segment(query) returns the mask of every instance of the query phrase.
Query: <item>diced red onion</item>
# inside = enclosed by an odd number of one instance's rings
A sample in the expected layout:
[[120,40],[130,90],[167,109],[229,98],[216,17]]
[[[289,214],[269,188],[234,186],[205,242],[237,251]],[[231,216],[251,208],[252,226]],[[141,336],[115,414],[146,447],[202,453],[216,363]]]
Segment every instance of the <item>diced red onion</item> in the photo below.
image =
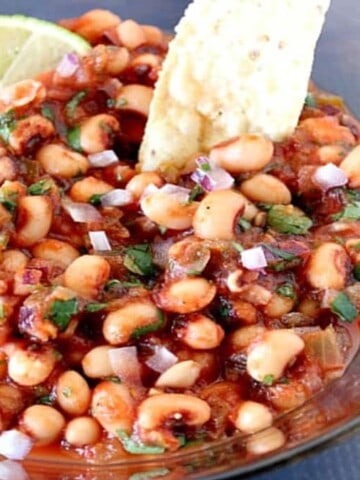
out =
[[80,64],[79,57],[74,53],[68,53],[63,56],[63,57],[59,64],[58,64],[56,68],[56,72],[62,77],[66,77],[64,78],[70,77],[76,72]]
[[81,223],[97,222],[102,220],[102,216],[94,206],[88,204],[82,203],[73,202],[69,200],[63,200],[62,204],[64,209],[70,216],[74,222]]
[[163,346],[155,346],[155,353],[146,360],[146,365],[156,372],[163,373],[178,362],[177,356],[173,354],[170,350]]
[[90,241],[94,250],[97,251],[111,251],[112,249],[111,245],[105,232],[103,231],[89,231],[89,235]]
[[0,434],[0,454],[7,458],[11,460],[22,460],[27,456],[31,449],[33,445],[33,441],[30,437],[19,431],[15,429],[4,431]]
[[241,252],[241,260],[244,267],[250,270],[257,270],[262,269],[268,266],[268,265],[263,247],[253,247],[255,248],[248,249]]
[[234,183],[234,179],[228,172],[206,157],[199,157],[196,161],[199,167],[195,170],[191,176],[191,178],[194,182],[198,184],[205,190],[209,192],[214,190],[229,189],[233,187]]
[[325,165],[318,168],[315,172],[312,178],[313,181],[320,186],[322,190],[326,191],[332,188],[344,186],[348,183],[348,178],[344,171],[332,163],[329,163]]
[[166,184],[160,188],[159,191],[164,194],[167,195],[176,197],[179,203],[184,203],[188,202],[189,196],[192,190],[172,184]]
[[129,205],[134,202],[133,194],[125,189],[115,189],[101,196],[101,204],[103,207],[114,206],[120,207]]
[[9,460],[5,460],[0,462],[0,480],[29,480],[29,476],[27,474],[25,470],[20,463]]
[[153,260],[154,264],[160,267],[161,268],[165,269],[168,263],[169,256],[168,253],[170,248],[173,244],[174,243],[174,239],[173,238],[169,238],[165,240],[156,241],[152,244]]
[[42,273],[40,270],[32,268],[28,268],[24,270],[22,277],[22,283],[25,285],[36,285],[40,283],[42,275]]
[[88,157],[89,162],[92,166],[97,168],[101,168],[109,166],[118,162],[119,160],[116,154],[113,150],[105,150],[103,151],[98,153],[90,154]]
[[111,366],[115,374],[120,378],[123,383],[130,385],[141,385],[140,366],[137,355],[137,350],[135,346],[125,347],[116,348],[109,350],[108,355]]

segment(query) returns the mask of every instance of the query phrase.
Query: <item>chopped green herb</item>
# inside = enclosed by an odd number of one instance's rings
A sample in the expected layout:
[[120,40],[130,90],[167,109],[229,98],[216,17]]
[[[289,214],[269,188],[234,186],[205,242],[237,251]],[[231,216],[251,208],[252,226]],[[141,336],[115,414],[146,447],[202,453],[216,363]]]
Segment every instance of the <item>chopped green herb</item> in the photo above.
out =
[[233,244],[232,244],[235,249],[236,250],[240,253],[244,251],[244,247],[239,243],[237,242],[233,242]]
[[333,301],[330,306],[333,313],[334,313],[343,321],[350,323],[357,318],[358,314],[357,309],[351,301],[349,297],[343,292],[342,292],[337,295]]
[[195,200],[201,195],[205,192],[204,191],[203,188],[199,185],[195,185],[192,189],[189,195],[188,202],[189,203],[193,202]]
[[53,400],[51,396],[49,395],[45,395],[36,399],[36,403],[39,404],[51,406],[53,405]]
[[199,276],[202,272],[202,271],[191,269],[190,269],[186,271],[186,274],[189,276]]
[[69,119],[73,118],[75,114],[77,108],[83,99],[87,96],[88,92],[87,90],[84,90],[77,92],[66,105],[65,107],[65,111],[66,115]]
[[124,265],[127,269],[133,273],[140,275],[149,276],[154,273],[154,268],[153,259],[150,246],[149,244],[142,244],[138,245],[134,245],[130,247],[126,248],[125,253],[124,261]]
[[13,192],[10,193],[6,196],[5,197],[2,191],[0,191],[0,204],[2,204],[10,213],[14,213],[16,209],[17,205],[17,193]]
[[270,374],[268,374],[263,378],[262,383],[267,386],[272,386],[274,384],[275,380],[275,379],[274,375]]
[[157,315],[157,321],[151,324],[135,329],[131,336],[132,338],[136,339],[142,336],[147,334],[158,330],[164,326],[165,322],[165,317],[164,313],[160,310],[158,308]]
[[116,102],[116,100],[111,98],[108,98],[106,102],[106,104],[109,109],[114,108],[115,108]]
[[69,398],[72,394],[73,393],[71,388],[69,387],[64,387],[62,391],[62,393],[65,398]]
[[276,290],[276,293],[284,297],[286,297],[292,299],[296,299],[297,297],[295,290],[292,284],[288,283],[284,283],[284,284],[279,286]]
[[95,206],[97,206],[101,205],[101,199],[102,195],[100,194],[94,194],[90,197],[89,202],[89,203]]
[[78,313],[78,302],[76,298],[66,300],[55,300],[52,304],[50,310],[48,314],[48,318],[59,327],[60,331],[64,331],[67,327],[70,322],[72,315]]
[[290,384],[290,380],[286,377],[283,377],[279,379],[278,382],[278,383],[286,385]]
[[82,149],[80,141],[80,126],[76,126],[68,130],[66,136],[67,142],[70,147],[74,150],[78,152],[82,152]]
[[348,220],[359,220],[360,218],[360,201],[352,201],[345,207],[343,211],[339,213],[332,216],[332,219],[336,221],[341,219]]
[[241,217],[238,221],[238,227],[239,227],[241,231],[248,231],[251,227],[251,223],[247,220]]
[[107,376],[109,377],[105,377],[104,380],[114,383],[119,384],[121,383],[121,379],[119,377],[115,376]]
[[128,288],[138,287],[142,287],[144,286],[141,282],[137,280],[131,281],[122,281],[115,279],[111,279],[113,280],[108,281],[106,285],[105,286],[105,290],[108,291],[115,287]]
[[360,264],[356,264],[354,267],[353,273],[356,280],[360,281]]
[[305,99],[305,102],[304,102],[306,106],[314,108],[317,104],[313,94],[312,93],[308,93]]
[[166,476],[171,473],[169,469],[165,468],[157,468],[159,469],[143,472],[135,473],[130,476],[128,480],[144,480],[157,479],[157,478]]
[[8,143],[11,132],[15,129],[16,125],[15,114],[13,110],[4,113],[0,115],[0,138],[6,143]]
[[128,100],[127,99],[123,97],[124,98],[117,98],[119,99],[115,100],[115,105],[114,103],[115,108],[121,108],[127,105],[128,104]]
[[42,116],[49,120],[53,122],[55,119],[55,115],[53,109],[49,106],[47,105],[43,105],[41,108],[41,112]]
[[33,184],[28,187],[28,193],[31,195],[43,195],[49,192],[54,184],[52,180],[47,179],[43,179]]
[[207,162],[203,162],[205,163],[201,163],[199,168],[201,168],[199,169],[205,172],[209,172],[211,171],[211,167],[209,163]]
[[90,303],[85,306],[85,311],[92,313],[98,312],[106,308],[107,307],[107,303]]
[[297,256],[284,250],[280,249],[269,244],[263,243],[260,245],[265,248],[276,257],[278,257],[282,259],[287,261],[291,261],[297,259]]
[[159,446],[155,446],[145,445],[132,439],[127,433],[122,430],[117,430],[116,432],[126,452],[133,454],[161,454],[165,452],[165,448]]
[[356,251],[360,251],[360,242],[357,243],[353,245],[352,244],[350,248],[356,250]]
[[313,223],[311,219],[305,215],[300,211],[291,206],[277,205],[271,208],[268,213],[267,218],[267,223],[269,227],[276,231],[280,233],[289,234],[298,234],[296,235],[305,234],[312,227]]
[[220,301],[220,305],[216,308],[215,312],[215,316],[217,316],[224,320],[227,320],[231,313],[232,309],[230,303],[222,297]]

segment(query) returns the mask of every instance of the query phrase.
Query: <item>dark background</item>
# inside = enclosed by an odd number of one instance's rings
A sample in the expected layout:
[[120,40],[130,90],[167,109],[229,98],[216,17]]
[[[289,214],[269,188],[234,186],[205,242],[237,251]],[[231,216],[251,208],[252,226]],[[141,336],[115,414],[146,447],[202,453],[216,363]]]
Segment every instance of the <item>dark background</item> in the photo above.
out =
[[[319,43],[313,75],[314,80],[322,87],[343,96],[352,110],[360,116],[360,0],[333,0],[323,33]],[[172,29],[180,17],[184,8],[189,2],[185,0],[77,0],[70,1],[59,0],[0,0],[0,14],[21,13],[52,20],[79,15],[90,8],[108,8],[119,14],[123,18],[134,18],[140,22],[156,24],[163,28]],[[327,446],[325,449],[313,455],[298,459],[267,472],[260,472],[248,478],[255,480],[360,480],[360,434]]]

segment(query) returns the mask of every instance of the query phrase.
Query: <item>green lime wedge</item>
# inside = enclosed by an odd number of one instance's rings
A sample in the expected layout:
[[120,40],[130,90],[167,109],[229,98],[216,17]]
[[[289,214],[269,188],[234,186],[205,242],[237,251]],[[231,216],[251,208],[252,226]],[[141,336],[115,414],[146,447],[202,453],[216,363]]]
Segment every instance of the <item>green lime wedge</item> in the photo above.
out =
[[89,51],[91,47],[83,38],[53,23],[29,17],[19,15],[5,16],[0,16],[0,85],[8,85],[27,78],[30,78],[44,71],[54,68],[66,53],[75,52],[81,55]]

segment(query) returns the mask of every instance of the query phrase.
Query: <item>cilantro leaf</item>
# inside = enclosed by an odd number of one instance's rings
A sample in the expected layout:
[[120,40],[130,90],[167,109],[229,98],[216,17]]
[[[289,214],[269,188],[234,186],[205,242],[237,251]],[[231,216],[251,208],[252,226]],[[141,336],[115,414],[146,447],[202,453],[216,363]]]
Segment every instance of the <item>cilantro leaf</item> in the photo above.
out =
[[131,281],[122,281],[115,279],[111,279],[113,280],[109,280],[105,286],[105,290],[108,291],[115,287],[128,288],[138,287],[142,287],[144,286],[141,282],[137,280]]
[[16,125],[15,114],[13,110],[10,110],[0,115],[0,138],[6,143],[8,143],[11,132],[15,129]]
[[280,233],[287,234],[294,234],[298,235],[307,233],[307,231],[311,228],[313,224],[312,220],[300,211],[292,206],[276,205],[269,210],[267,217],[267,223],[269,227],[276,231]]
[[268,374],[262,379],[262,383],[267,386],[272,386],[274,384],[275,380],[275,379],[274,375],[270,374]]
[[92,313],[98,312],[106,308],[107,307],[107,303],[90,303],[85,306],[85,311]]
[[127,269],[133,273],[140,275],[149,276],[153,274],[155,270],[154,268],[153,259],[150,246],[149,244],[141,244],[139,245],[134,245],[130,247],[126,248],[125,253],[124,261],[124,265]]
[[357,318],[358,312],[356,308],[347,295],[343,291],[337,295],[333,301],[330,306],[332,312],[336,314],[342,321],[350,323]]
[[294,301],[297,297],[295,290],[292,284],[288,283],[285,283],[281,285],[276,289],[276,293],[282,296],[287,298],[294,299]]
[[203,188],[199,185],[195,185],[192,189],[189,194],[188,203],[190,203],[197,199],[198,197],[204,193],[204,192]]
[[133,454],[161,454],[165,452],[165,448],[159,446],[155,446],[145,445],[132,439],[127,433],[122,430],[115,430],[126,452]]
[[95,206],[97,206],[101,205],[101,200],[102,194],[94,194],[90,197],[89,202],[89,203]]
[[17,202],[17,193],[13,192],[12,192],[5,196],[1,190],[0,192],[0,204],[2,204],[10,213],[14,213],[16,209],[17,205],[16,200]]
[[80,141],[80,126],[76,126],[74,127],[69,129],[66,134],[66,137],[68,145],[74,150],[78,152],[82,152],[82,149]]
[[43,179],[33,184],[28,187],[28,193],[31,195],[43,195],[49,192],[51,189],[53,185],[53,181],[49,179]]
[[297,256],[284,250],[280,249],[269,244],[263,243],[260,245],[265,248],[276,257],[278,257],[287,261],[292,261],[298,258],[297,257]]
[[66,116],[70,119],[74,117],[77,108],[83,99],[88,95],[88,91],[87,90],[83,90],[76,93],[65,106],[65,110]]
[[73,298],[68,300],[55,300],[52,304],[50,310],[48,314],[48,318],[55,324],[59,327],[60,331],[65,331],[70,322],[72,315],[78,313],[78,302],[76,298]]
[[247,220],[246,219],[241,217],[240,219],[239,217],[238,223],[237,223],[240,230],[243,231],[248,231],[251,227],[251,223]]
[[52,406],[54,402],[54,399],[50,396],[52,395],[45,395],[36,399],[36,403],[38,404]]
[[332,216],[333,220],[338,220],[342,219],[347,220],[359,220],[360,218],[360,201],[353,201],[346,205],[346,206],[343,210],[343,211],[339,213]]
[[308,93],[306,97],[304,102],[306,106],[314,108],[317,105],[316,102],[314,95],[312,93]]
[[48,105],[44,104],[41,108],[41,115],[47,119],[53,122],[54,122],[55,118],[55,115],[53,109]]
[[156,322],[140,327],[134,330],[134,331],[131,336],[132,338],[137,339],[142,336],[147,334],[158,330],[164,326],[165,321],[165,317],[164,313],[160,310],[158,308],[157,315],[158,318]]

